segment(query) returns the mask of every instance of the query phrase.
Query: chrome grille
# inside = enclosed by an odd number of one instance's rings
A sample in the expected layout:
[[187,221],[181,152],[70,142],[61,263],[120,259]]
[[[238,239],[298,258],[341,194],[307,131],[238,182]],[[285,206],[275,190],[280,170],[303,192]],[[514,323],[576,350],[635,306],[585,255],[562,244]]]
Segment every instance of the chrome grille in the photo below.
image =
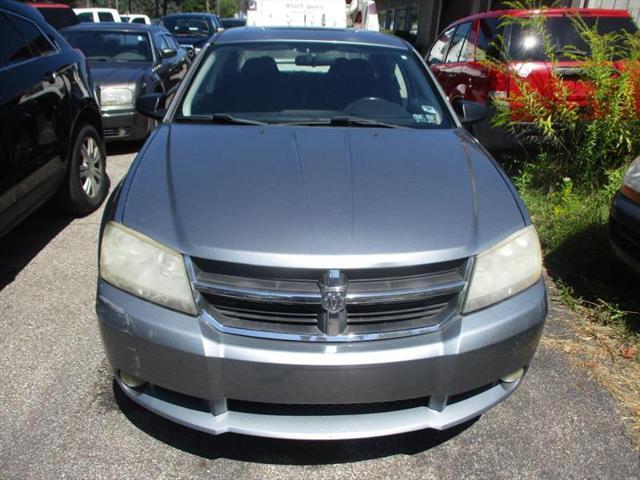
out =
[[[188,262],[200,303],[207,318],[220,330],[243,335],[314,341],[351,341],[409,335],[435,330],[457,310],[461,293],[464,289],[470,264],[467,259],[424,266],[380,269],[341,270],[285,269],[247,266],[193,258]],[[324,295],[333,295],[329,302]]]

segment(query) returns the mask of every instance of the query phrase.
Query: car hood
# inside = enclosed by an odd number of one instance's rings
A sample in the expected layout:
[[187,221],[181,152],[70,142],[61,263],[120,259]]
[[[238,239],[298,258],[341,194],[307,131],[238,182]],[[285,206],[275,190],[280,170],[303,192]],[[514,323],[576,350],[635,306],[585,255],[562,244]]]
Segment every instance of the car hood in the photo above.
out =
[[187,255],[249,264],[317,268],[355,268],[395,266],[445,261],[474,255],[525,226],[528,218],[517,202],[507,180],[475,141],[459,130],[434,130],[279,126],[265,127],[173,124],[160,127],[132,169],[124,189],[125,193],[117,220]]
[[145,64],[140,64],[130,65],[120,62],[90,62],[90,68],[91,74],[94,84],[101,86],[108,85],[121,85],[128,84],[135,81],[149,66]]

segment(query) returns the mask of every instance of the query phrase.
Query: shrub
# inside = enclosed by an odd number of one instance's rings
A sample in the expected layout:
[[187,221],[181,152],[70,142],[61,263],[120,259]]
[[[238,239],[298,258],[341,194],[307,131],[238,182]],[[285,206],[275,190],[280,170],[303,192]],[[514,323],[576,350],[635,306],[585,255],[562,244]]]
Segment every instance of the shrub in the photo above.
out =
[[[494,102],[497,112],[493,119],[494,125],[504,127],[516,134],[519,129],[518,121],[525,120],[532,123],[539,147],[534,168],[529,171],[529,181],[539,185],[562,185],[564,177],[574,181],[579,189],[597,188],[607,183],[609,172],[629,163],[640,145],[640,35],[624,33],[598,34],[597,25],[590,27],[577,15],[572,18],[573,24],[587,47],[586,51],[581,51],[572,44],[557,48],[547,29],[547,18],[543,13],[544,7],[534,0],[504,2],[510,8],[535,10],[530,17],[504,17],[502,23],[516,25],[523,30],[534,32],[542,41],[542,47],[551,67],[549,83],[543,89],[537,88],[517,73],[525,62],[510,71],[506,62],[487,60],[489,65],[507,75],[514,86],[506,100]],[[574,89],[562,78],[561,70],[556,69],[561,59],[579,61],[580,81],[587,94],[579,104],[571,98]],[[508,52],[503,50],[502,56],[508,60]]]

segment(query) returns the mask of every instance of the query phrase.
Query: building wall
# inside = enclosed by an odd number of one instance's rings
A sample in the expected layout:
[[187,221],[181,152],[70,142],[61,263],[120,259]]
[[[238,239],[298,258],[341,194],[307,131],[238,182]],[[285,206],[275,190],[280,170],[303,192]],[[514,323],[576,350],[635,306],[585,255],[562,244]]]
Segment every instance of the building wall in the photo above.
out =
[[629,11],[636,22],[640,22],[640,0],[583,0],[583,5],[580,6],[591,8],[603,8],[624,9]]

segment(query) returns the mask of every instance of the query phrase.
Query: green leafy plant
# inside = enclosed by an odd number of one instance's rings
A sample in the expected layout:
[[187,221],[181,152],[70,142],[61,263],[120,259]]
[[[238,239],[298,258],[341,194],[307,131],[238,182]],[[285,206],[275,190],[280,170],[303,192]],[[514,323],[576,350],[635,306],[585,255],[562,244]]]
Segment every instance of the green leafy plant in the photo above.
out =
[[[526,68],[526,61],[510,62],[508,51],[502,48],[502,61],[488,59],[486,63],[509,78],[511,87],[508,98],[495,101],[496,114],[492,124],[506,129],[517,135],[522,133],[524,123],[528,125],[527,133],[532,133],[538,144],[537,169],[531,172],[533,182],[547,185],[556,184],[566,177],[576,180],[580,188],[599,187],[609,181],[606,173],[628,163],[640,146],[640,35],[623,33],[598,34],[597,25],[589,26],[577,15],[571,18],[572,24],[587,47],[585,52],[572,45],[557,46],[547,28],[547,17],[544,13],[545,7],[533,0],[505,2],[508,8],[529,9],[533,13],[527,17],[508,16],[503,18],[502,25],[515,25],[524,32],[530,32],[540,42],[549,67],[548,81],[544,86],[536,85],[520,74],[522,68]],[[580,79],[575,84],[563,78],[563,68],[558,68],[565,61],[573,62],[573,70],[579,72]],[[584,91],[583,98],[576,102],[573,94],[577,86]]]
[[[638,401],[640,362],[640,301],[638,295],[638,280],[627,275],[617,264],[609,247],[608,220],[611,201],[620,186],[628,164],[640,151],[640,36],[627,34],[598,35],[597,26],[589,26],[578,16],[570,19],[582,42],[582,51],[575,45],[556,46],[549,32],[542,2],[526,1],[506,2],[508,8],[534,10],[530,17],[508,17],[503,19],[503,25],[514,25],[523,32],[531,32],[539,39],[550,69],[548,83],[541,88],[526,79],[518,71],[526,62],[509,62],[507,50],[502,53],[503,61],[487,60],[488,65],[510,78],[509,96],[496,102],[494,124],[517,134],[521,131],[523,121],[528,122],[539,145],[533,155],[521,155],[526,161],[515,162],[514,182],[527,206],[538,231],[545,253],[545,265],[562,302],[577,313],[575,340],[546,338],[572,353],[590,369],[594,377],[628,408],[635,430],[640,433],[640,405]],[[586,94],[577,102],[572,94],[574,86],[564,79],[558,65],[576,67],[580,72],[579,86]],[[499,38],[495,45],[505,45]]]

